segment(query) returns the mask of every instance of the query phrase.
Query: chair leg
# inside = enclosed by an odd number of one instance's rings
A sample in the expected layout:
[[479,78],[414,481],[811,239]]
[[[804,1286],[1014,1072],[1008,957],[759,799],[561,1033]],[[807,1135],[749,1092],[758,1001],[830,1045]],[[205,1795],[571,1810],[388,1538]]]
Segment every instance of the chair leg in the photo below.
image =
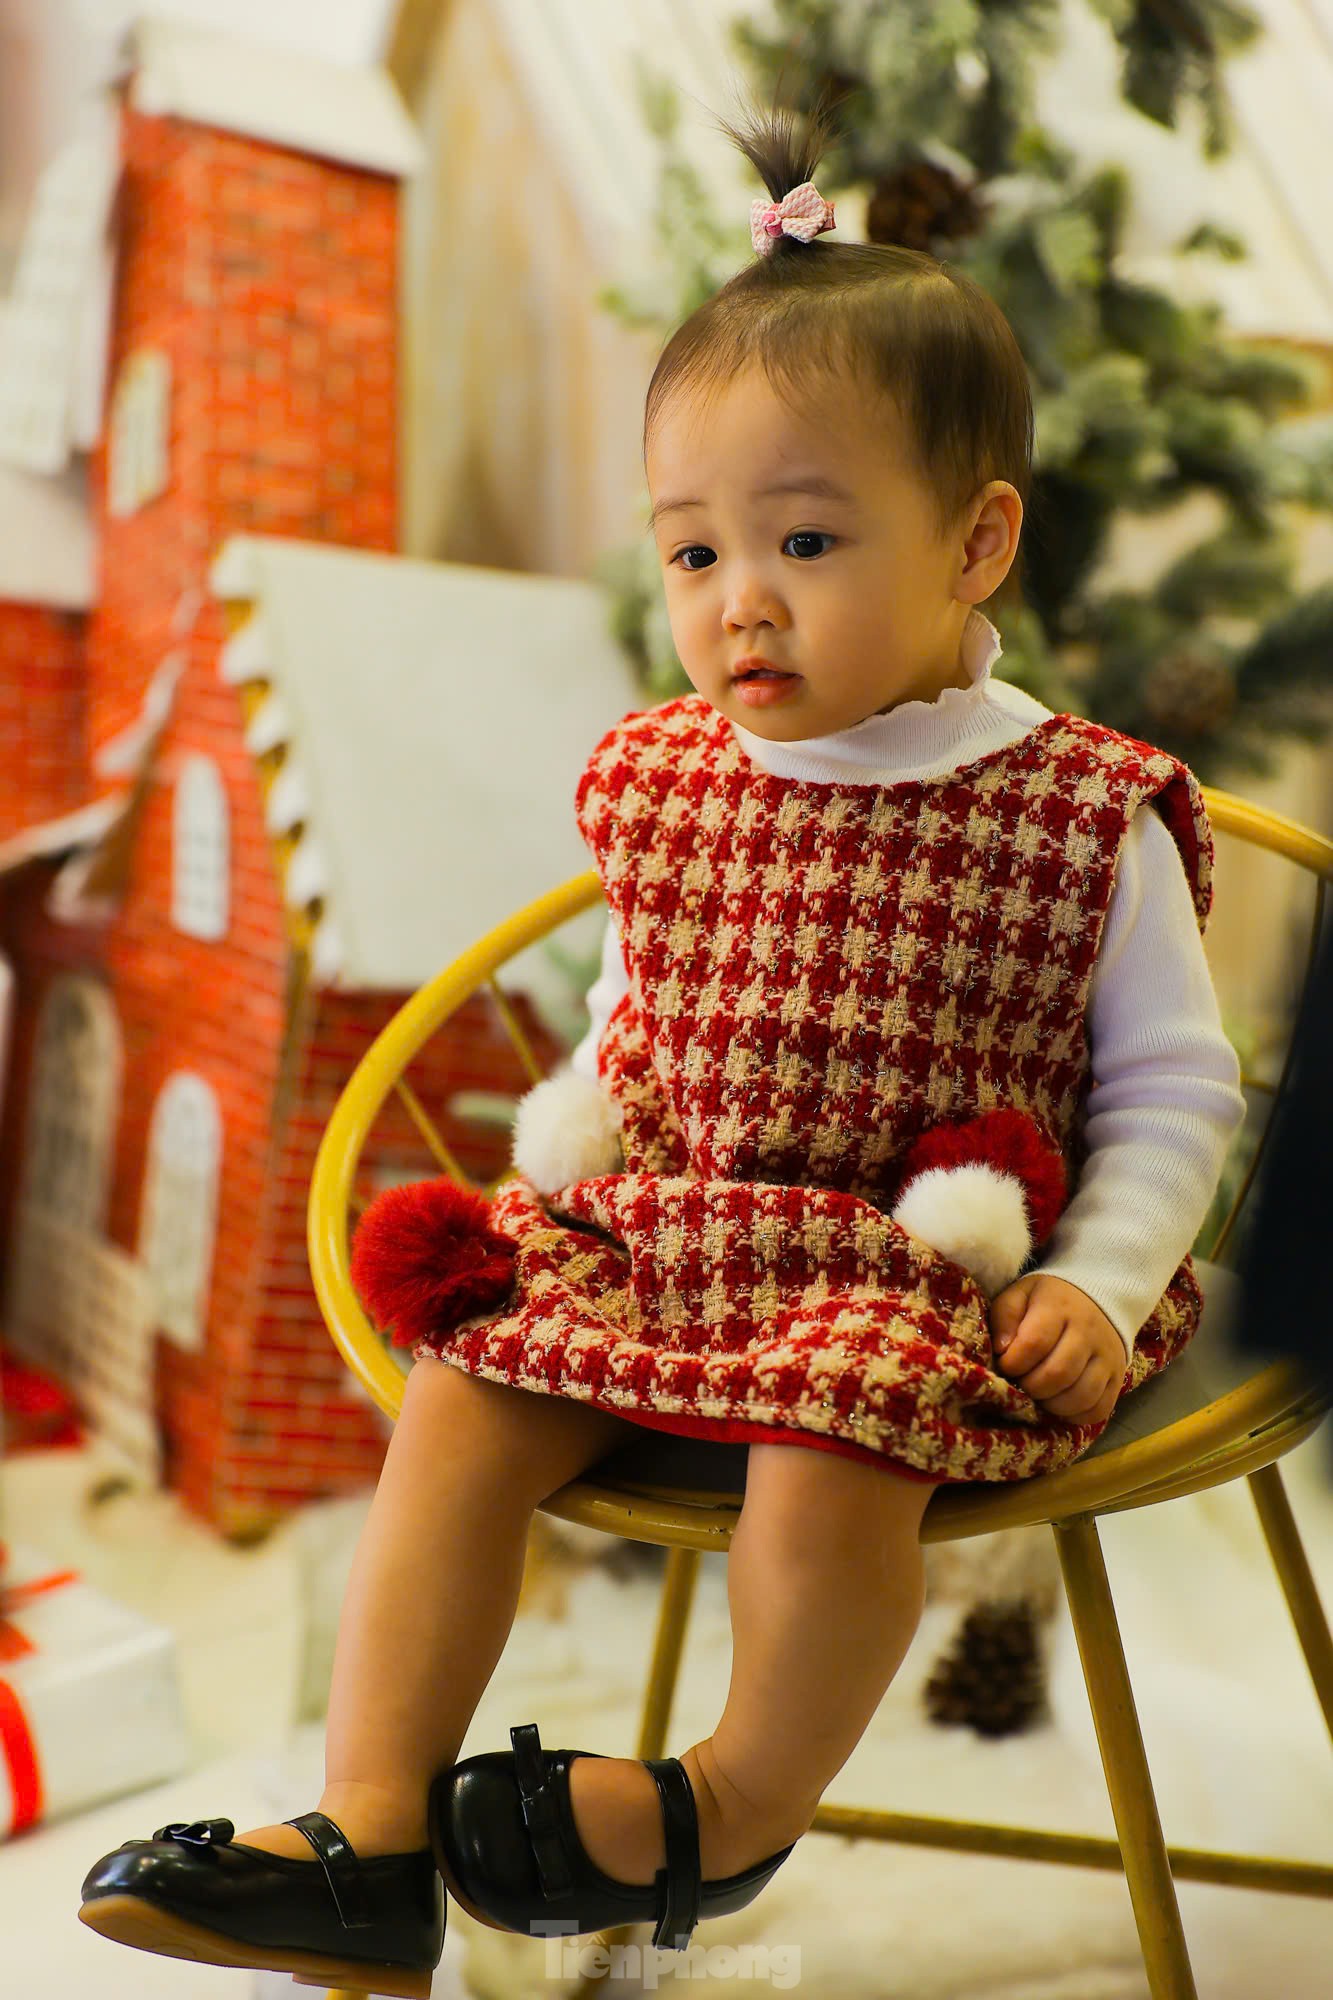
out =
[[641,1759],[662,1757],[698,1573],[699,1551],[673,1545],[668,1550],[654,1646],[641,1720],[637,1756]]
[[1087,1515],[1052,1524],[1138,1931],[1152,2000],[1197,2000],[1180,1915],[1094,1517]]
[[[636,1754],[639,1759],[662,1757],[698,1573],[699,1551],[673,1545],[668,1553]],[[630,1923],[605,1929],[593,1941],[609,1947],[604,1969],[585,1974],[569,2000],[581,2000],[597,1991],[607,1977],[611,1963],[609,1948],[627,1941],[636,1927]]]
[[1333,1640],[1276,1461],[1248,1476],[1263,1532],[1296,1629],[1297,1634],[1328,1728],[1333,1735]]

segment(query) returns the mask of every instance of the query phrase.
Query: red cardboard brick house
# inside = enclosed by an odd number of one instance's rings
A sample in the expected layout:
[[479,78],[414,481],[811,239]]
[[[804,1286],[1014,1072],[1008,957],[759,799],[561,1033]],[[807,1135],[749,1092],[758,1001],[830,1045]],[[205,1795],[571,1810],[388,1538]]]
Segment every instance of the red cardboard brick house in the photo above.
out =
[[[137,61],[120,92],[104,425],[90,442],[87,518],[96,569],[81,585],[73,526],[64,574],[33,584],[0,569],[0,948],[11,970],[7,1057],[0,1078],[0,1236],[5,1252],[4,1337],[71,1383],[106,1436],[227,1534],[253,1533],[288,1505],[372,1478],[385,1448],[384,1424],[349,1379],[316,1311],[303,1244],[306,1192],[318,1136],[347,1073],[402,999],[490,922],[587,862],[573,824],[572,791],[585,752],[635,695],[591,585],[395,559],[399,175],[413,164],[414,137],[385,77],[305,61],[158,24],[140,32]],[[492,1001],[475,1002],[412,1078],[468,1172],[489,1179],[508,1161],[504,1125],[470,1122],[460,1091],[520,1092],[527,1083]],[[582,1028],[567,978],[541,1007],[542,966],[513,1001],[544,1068]],[[14,451],[12,423],[0,502],[51,507],[78,470]],[[367,1163],[368,1184],[437,1171],[406,1112],[396,1108]],[[521,704],[533,703],[532,749],[516,754],[507,739]]]

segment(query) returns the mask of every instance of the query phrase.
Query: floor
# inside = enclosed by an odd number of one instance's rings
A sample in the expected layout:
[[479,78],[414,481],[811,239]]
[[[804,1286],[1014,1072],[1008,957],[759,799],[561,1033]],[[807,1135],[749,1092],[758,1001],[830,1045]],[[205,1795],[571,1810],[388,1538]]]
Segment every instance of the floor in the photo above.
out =
[[[288,1979],[187,1964],[117,1947],[76,1922],[79,1881],[100,1853],[168,1821],[226,1814],[241,1828],[309,1808],[322,1782],[322,1705],[341,1589],[367,1498],[307,1510],[249,1552],[223,1546],[165,1495],[125,1486],[98,1448],[7,1458],[0,1473],[1,1529],[176,1632],[191,1768],[168,1783],[32,1831],[0,1847],[0,1931],[7,1993],[43,2000],[286,2000]],[[1175,1842],[1333,1860],[1333,1766],[1326,1733],[1243,1485],[1103,1521],[1101,1535],[1164,1823]],[[856,2000],[1146,2000],[1128,1892],[1118,1875],[817,1836],[807,1837],[752,1908],[697,1932],[688,1974],[695,1984],[757,1983]],[[926,1673],[957,1627],[958,1604],[936,1600],[870,1728],[828,1793],[829,1800],[1113,1831],[1071,1628],[1061,1604],[1045,1629],[1051,1713],[1037,1728],[997,1741],[927,1723],[920,1700]],[[608,1562],[602,1538],[577,1530],[550,1564],[551,1590],[526,1600],[463,1750],[505,1746],[511,1722],[539,1720],[544,1740],[630,1755],[657,1589],[650,1566]],[[1317,2000],[1333,1959],[1333,1904],[1181,1884],[1180,1901],[1201,2000]],[[543,1943],[483,1929],[453,1907],[432,2000],[550,1996],[577,1983]],[[713,1727],[726,1688],[730,1645],[723,1558],[705,1557],[669,1743],[677,1753]],[[1333,1607],[1333,1450],[1328,1424],[1284,1461],[1284,1474],[1325,1603]],[[608,1999],[672,1984],[671,1957],[649,1958],[606,1984]]]

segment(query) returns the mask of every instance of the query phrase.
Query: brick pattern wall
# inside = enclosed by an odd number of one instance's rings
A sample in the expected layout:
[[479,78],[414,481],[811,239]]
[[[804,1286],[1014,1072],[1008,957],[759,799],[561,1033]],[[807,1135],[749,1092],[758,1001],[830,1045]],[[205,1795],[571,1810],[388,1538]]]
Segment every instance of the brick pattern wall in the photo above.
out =
[[83,614],[0,601],[0,839],[76,808],[88,798]]
[[[146,347],[165,353],[171,368],[170,481],[166,492],[125,518],[100,513],[102,587],[90,634],[90,729],[96,744],[136,714],[148,676],[173,643],[172,614],[205,583],[211,559],[228,535],[249,531],[390,551],[397,533],[397,183],[385,176],[303,156],[249,138],[125,110],[118,283],[109,371],[113,391],[125,358]],[[105,447],[93,463],[99,495],[105,484]]]
[[[375,1478],[387,1440],[387,1424],[352,1382],[316,1308],[304,1246],[307,1193],[319,1138],[347,1076],[405,995],[304,994],[263,805],[264,769],[245,748],[241,698],[217,673],[224,614],[207,592],[208,567],[226,536],[246,530],[390,551],[396,540],[397,186],[391,180],[240,137],[126,111],[119,270],[109,380],[142,347],[165,353],[171,369],[168,487],[129,517],[108,514],[106,445],[92,466],[102,551],[99,601],[87,624],[82,664],[77,624],[0,609],[0,681],[27,690],[25,753],[49,790],[42,816],[88,798],[87,751],[138,719],[147,685],[169,651],[187,656],[132,848],[122,912],[105,931],[54,924],[43,911],[49,865],[0,883],[0,922],[14,954],[21,992],[0,1162],[0,1212],[8,1239],[36,1024],[47,987],[62,969],[90,972],[108,985],[125,1051],[108,1238],[137,1250],[151,1116],[162,1085],[180,1067],[198,1072],[217,1096],[224,1130],[206,1346],[197,1353],[158,1338],[159,1397],[168,1479],[190,1507],[230,1535],[258,1531],[286,1507]],[[418,1059],[410,1078],[466,1173],[487,1183],[508,1166],[508,1132],[465,1126],[444,1107],[459,1089],[523,1091],[529,1083],[488,995],[470,1001]],[[218,764],[229,803],[231,913],[226,937],[205,942],[171,924],[174,782],[188,752],[202,752]],[[361,1195],[370,1198],[380,1173],[419,1178],[439,1170],[395,1099],[368,1145]],[[565,1052],[520,998],[513,1002],[540,1062],[549,1071]],[[16,646],[28,682],[6,670]],[[22,821],[37,817],[25,780]]]
[[[217,672],[224,613],[207,592],[208,569],[226,537],[247,530],[388,551],[396,542],[397,184],[391,179],[169,118],[124,112],[125,173],[118,219],[121,239],[109,375],[112,390],[127,356],[149,347],[170,360],[169,484],[130,516],[111,516],[106,503],[109,441],[94,455],[93,480],[101,549],[101,586],[86,638],[88,738],[98,746],[138,717],[148,683],[168,653],[183,646],[187,658],[134,847],[124,909],[97,946],[122,1024],[125,1069],[108,1235],[128,1250],[137,1247],[150,1121],[158,1092],[175,1068],[195,1069],[215,1091],[224,1121],[220,1197],[205,1351],[194,1353],[160,1339],[160,1404],[169,1481],[194,1510],[221,1527],[245,1526],[243,1492],[282,1489],[286,1443],[247,1406],[257,1314],[276,1262],[269,1231],[287,1227],[274,1198],[285,1140],[275,1099],[288,1035],[292,952],[256,763],[245,746],[240,696]],[[212,943],[181,934],[171,923],[173,791],[182,756],[195,750],[216,760],[228,795],[232,909],[226,938]],[[354,1411],[350,1447],[333,1425],[326,1447],[329,1483],[366,1464],[365,1409]],[[42,955],[19,940],[29,1010],[41,1005]],[[323,1325],[308,1331],[294,1370],[331,1350]],[[261,1479],[246,1449],[258,1426],[270,1460]]]
[[[223,1133],[217,1224],[205,1347],[200,1353],[160,1340],[160,1410],[165,1430],[167,1479],[192,1508],[215,1522],[220,1519],[230,1377],[247,1350],[259,1283],[260,1233],[276,1142],[271,1118],[287,1020],[285,993],[291,949],[257,771],[241,735],[236,692],[221,681],[213,665],[221,635],[216,604],[206,608],[178,696],[177,718],[159,757],[153,788],[134,845],[129,893],[106,942],[106,961],[125,1036],[126,1062],[109,1234],[128,1249],[137,1247],[151,1117],[158,1094],[173,1071],[186,1068],[203,1077],[218,1099]],[[230,912],[226,937],[208,941],[179,932],[171,918],[175,779],[189,750],[212,756],[221,772],[229,804]]]
[[[388,1435],[387,1423],[354,1384],[320,1316],[309,1274],[306,1246],[306,1204],[319,1141],[346,1080],[401,1002],[398,997],[324,993],[313,999],[295,1078],[296,1109],[285,1124],[285,1145],[269,1188],[267,1248],[252,1339],[231,1385],[235,1405],[220,1476],[223,1522],[236,1530],[305,1499],[346,1490],[377,1476]],[[521,1095],[530,1083],[488,994],[469,1000],[420,1053],[407,1077],[461,1168],[477,1184],[489,1184],[509,1166],[509,1135],[502,1129],[463,1122],[447,1108],[457,1091],[486,1090]],[[393,1095],[380,1114],[363,1155],[357,1197],[368,1201],[382,1183],[378,1177],[429,1179],[440,1171],[398,1098]],[[520,994],[510,1001],[539,1062],[548,1073],[567,1053]]]

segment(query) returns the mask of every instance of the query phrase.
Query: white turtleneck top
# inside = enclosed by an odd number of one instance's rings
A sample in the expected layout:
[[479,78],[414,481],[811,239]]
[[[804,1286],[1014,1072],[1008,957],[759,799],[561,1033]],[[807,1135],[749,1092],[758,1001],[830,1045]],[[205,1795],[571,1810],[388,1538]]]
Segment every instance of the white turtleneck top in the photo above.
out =
[[[1158,812],[1141,808],[1132,817],[1122,848],[1089,989],[1087,1024],[1093,1080],[1086,1129],[1089,1157],[1037,1268],[1085,1291],[1115,1324],[1130,1355],[1135,1338],[1197,1234],[1212,1201],[1232,1138],[1245,1115],[1239,1062],[1222,1024],[1182,858]],[[966,688],[948,688],[933,701],[911,700],[836,733],[789,743],[772,742],[733,723],[734,736],[753,763],[772,774],[805,781],[874,785],[944,776],[1017,740],[1053,713],[1022,690],[991,675],[1002,646],[993,624],[974,608],[963,630],[963,662],[971,677]],[[613,1008],[629,984],[614,922],[607,920],[599,975],[586,996],[592,1024],[570,1060],[575,1071],[597,1082],[597,1047]]]

